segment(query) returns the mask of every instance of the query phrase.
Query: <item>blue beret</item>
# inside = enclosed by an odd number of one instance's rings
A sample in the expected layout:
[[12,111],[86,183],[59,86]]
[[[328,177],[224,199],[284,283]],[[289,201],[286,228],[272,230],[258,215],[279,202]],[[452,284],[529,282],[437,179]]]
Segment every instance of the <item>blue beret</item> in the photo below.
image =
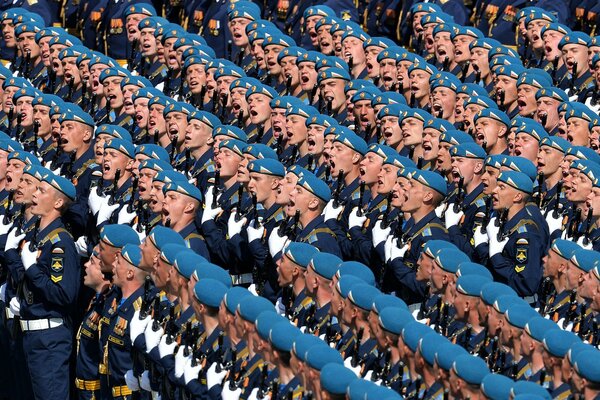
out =
[[450,248],[442,248],[437,254],[435,258],[436,264],[443,270],[450,273],[455,274],[457,271],[461,263],[470,261],[469,257],[466,254],[459,250]]
[[25,86],[21,88],[17,91],[17,92],[13,94],[13,100],[15,101],[22,97],[29,97],[36,98],[40,93],[34,88],[30,86]]
[[219,144],[219,149],[224,148],[226,148],[232,151],[238,155],[243,158],[244,156],[243,150],[246,146],[245,142],[235,139],[228,139],[221,141]]
[[150,87],[143,87],[136,91],[132,96],[132,101],[134,102],[138,99],[147,99],[149,100],[157,96],[162,94],[163,93],[154,88]]
[[331,191],[328,185],[313,174],[309,172],[305,172],[299,179],[297,184],[310,192],[317,197],[325,202],[329,201],[331,197]]
[[119,67],[110,67],[105,69],[100,73],[99,79],[100,83],[109,78],[116,77],[126,78],[129,75],[128,71],[125,70]]
[[339,278],[346,276],[352,276],[356,277],[370,285],[375,286],[375,278],[373,273],[371,269],[365,265],[359,262],[355,261],[345,261],[340,264],[336,273],[336,276]]
[[497,103],[493,100],[486,96],[470,96],[469,98],[464,101],[463,107],[466,107],[471,104],[477,105],[486,108],[498,109],[498,107]]
[[457,93],[461,84],[460,80],[456,76],[449,73],[444,72],[440,72],[430,77],[429,81],[431,92],[437,88],[447,88]]
[[549,136],[542,125],[535,121],[525,121],[527,122],[521,125],[517,128],[516,135],[520,133],[525,133],[533,137],[540,142],[544,138]]
[[387,153],[383,161],[383,165],[392,165],[402,169],[411,168],[416,168],[416,164],[410,159],[408,157],[402,156],[396,153]]
[[116,150],[120,152],[128,157],[133,159],[135,156],[135,146],[131,142],[121,139],[115,138],[109,141],[105,142],[104,147],[106,149],[112,149]]
[[456,358],[453,364],[453,370],[460,378],[473,385],[480,385],[484,377],[490,373],[488,366],[483,359],[469,354],[461,355]]
[[155,97],[151,98],[148,104],[149,109],[150,108],[154,105],[158,105],[163,107],[167,107],[172,101],[172,99],[166,96],[162,95],[156,95]]
[[417,2],[412,5],[410,9],[410,14],[414,14],[423,12],[424,13],[429,13],[440,12],[442,11],[439,5],[433,3]]
[[348,299],[356,306],[366,311],[371,311],[375,297],[381,293],[378,289],[373,286],[363,283],[359,284],[353,285],[348,295]]
[[446,342],[441,343],[439,349],[437,349],[435,356],[435,361],[439,367],[446,371],[450,371],[454,362],[458,356],[462,355],[469,354],[463,347],[454,344],[450,342],[446,341]]
[[496,298],[492,306],[498,312],[502,314],[506,312],[509,307],[516,305],[528,305],[523,299],[517,296],[510,294],[501,295]]
[[476,275],[488,279],[492,282],[493,278],[491,272],[487,268],[480,264],[471,262],[464,262],[460,264],[456,274],[458,277],[472,275]]
[[522,192],[529,194],[533,193],[533,183],[531,179],[525,174],[520,172],[510,171],[502,171],[496,180],[505,183],[514,188]]
[[68,109],[65,109],[65,112],[61,114],[61,122],[69,121],[73,121],[77,122],[82,123],[91,127],[95,127],[95,122],[91,116],[87,113],[83,111],[80,107],[74,104],[69,104]]
[[368,149],[366,142],[360,137],[352,132],[346,132],[344,131],[336,136],[334,140],[335,142],[339,142],[364,156],[367,153]]
[[274,311],[268,310],[269,311],[264,311],[259,314],[254,322],[256,327],[257,332],[260,338],[266,341],[270,340],[269,336],[273,326],[281,322],[289,322],[282,316],[278,314]]
[[453,243],[449,241],[436,239],[432,239],[424,243],[422,252],[434,260],[442,249],[453,249],[459,251],[458,247]]
[[150,159],[143,160],[139,165],[138,170],[147,169],[151,169],[157,172],[164,171],[169,171],[173,170],[172,165],[164,161],[150,158]]
[[[323,54],[319,52],[313,51],[304,51],[300,57],[296,60],[296,64],[299,65],[300,63],[309,62],[316,64],[323,56]],[[318,20],[317,24],[322,21],[325,19],[323,19],[319,21]],[[315,28],[318,30],[318,27]]]
[[499,110],[486,108],[482,110],[477,114],[473,118],[475,124],[479,118],[489,118],[497,121],[503,124],[508,127],[510,127],[511,123],[507,115],[503,112]]
[[263,312],[268,311],[275,312],[275,309],[272,303],[265,298],[257,296],[249,296],[242,301],[239,305],[238,310],[242,318],[247,321],[252,322],[256,321],[259,315]]
[[401,308],[408,310],[408,307],[404,301],[398,297],[390,294],[381,293],[376,296],[373,300],[373,304],[371,310],[378,314],[383,310],[388,307]]
[[425,334],[419,342],[418,348],[424,360],[431,366],[433,366],[435,362],[436,354],[441,347],[446,343],[450,343],[448,339],[441,335],[440,335],[433,331],[429,333]]
[[3,89],[6,89],[13,86],[20,88],[27,87],[31,87],[31,85],[28,81],[21,77],[10,77],[4,81],[2,85]]
[[400,335],[405,326],[410,323],[414,321],[414,319],[412,315],[408,309],[397,307],[388,307],[380,311],[379,316],[379,324],[384,330],[388,332],[396,335]]
[[305,104],[301,102],[295,102],[286,110],[286,117],[292,115],[296,115],[300,116],[304,118],[308,118],[312,115],[316,115],[318,112],[314,107]]
[[574,368],[577,372],[577,373],[588,381],[595,383],[595,384],[600,383],[600,370],[598,367],[598,361],[600,358],[600,351],[596,349],[584,351],[577,355],[576,360],[574,364]]
[[20,161],[27,165],[41,165],[39,159],[37,159],[34,155],[23,150],[15,150],[8,155],[8,161],[15,159]]
[[581,248],[577,248],[573,253],[570,260],[574,265],[582,271],[587,273],[591,270],[596,266],[600,264],[600,253],[596,251]]
[[276,151],[270,147],[266,145],[259,143],[251,144],[244,147],[243,153],[248,154],[252,156],[256,159],[265,159],[265,158],[274,160],[278,159]]
[[586,160],[576,160],[571,163],[570,168],[578,170],[591,180],[592,184],[596,187],[600,186],[599,185],[600,171],[600,165],[592,161]]
[[563,358],[567,353],[573,344],[581,342],[581,339],[575,334],[569,331],[558,329],[551,329],[546,332],[543,339],[543,343],[544,347],[551,355],[559,358]]
[[543,386],[533,382],[523,380],[519,380],[513,384],[510,392],[513,399],[520,395],[534,395],[546,400],[551,400],[552,398],[550,394]]
[[156,16],[157,14],[155,8],[151,4],[143,2],[141,3],[136,3],[132,4],[126,8],[123,12],[123,17],[126,18],[130,15],[135,14],[141,14],[145,15],[149,17]]
[[529,320],[525,326],[524,331],[528,333],[532,338],[540,342],[542,342],[545,334],[550,330],[555,329],[559,329],[558,325],[554,321],[538,316]]
[[343,361],[340,353],[336,350],[327,346],[315,346],[306,351],[306,362],[309,367],[319,371],[326,365],[332,363],[343,365]]
[[302,334],[300,330],[288,321],[278,323],[273,326],[270,332],[269,338],[274,348],[280,351],[287,352],[291,351],[296,337]]
[[481,298],[485,304],[492,306],[498,297],[504,295],[512,295],[517,296],[516,292],[513,289],[506,285],[498,282],[490,282],[482,287],[481,294]]
[[277,45],[281,46],[286,47],[294,46],[295,44],[294,40],[290,37],[279,32],[273,32],[273,34],[267,37],[262,44],[262,48],[266,48],[268,46],[273,45]]
[[583,159],[592,161],[600,165],[600,156],[595,151],[590,148],[582,146],[573,146],[568,148],[567,153],[566,151],[565,156],[569,156],[569,155],[573,156],[578,159]]
[[130,133],[125,129],[120,126],[116,125],[107,124],[103,124],[98,127],[95,132],[96,137],[101,134],[106,134],[114,138],[121,139],[128,142],[132,142]]
[[81,55],[86,53],[88,50],[86,47],[82,46],[71,46],[73,47],[68,47],[64,49],[58,54],[58,58],[61,60],[65,59],[63,58],[77,57],[81,56]]
[[337,283],[335,287],[341,296],[345,299],[347,298],[353,286],[355,285],[365,283],[355,276],[343,276],[339,278]]
[[196,265],[192,276],[199,280],[204,279],[212,279],[220,281],[224,285],[228,288],[232,287],[232,282],[231,277],[228,272],[219,266],[207,261],[203,263]]
[[330,393],[336,395],[344,395],[352,382],[358,378],[353,371],[338,363],[329,363],[322,367],[320,376],[321,388]]
[[291,173],[297,176],[298,179],[304,175],[305,174],[309,173],[309,171],[304,168],[297,165],[293,165],[287,168],[287,173]]
[[517,156],[506,156],[501,159],[501,166],[509,168],[511,171],[518,172],[525,174],[530,180],[534,181],[537,176],[537,169],[535,165],[529,160],[523,157]]
[[52,46],[58,44],[66,46],[81,46],[82,42],[77,38],[69,34],[61,34],[59,35],[53,36],[51,40],[49,42],[49,46]]
[[342,35],[342,43],[346,38],[353,37],[357,38],[360,40],[364,42],[370,38],[370,36],[365,33],[362,29],[352,29],[350,30],[346,30]]
[[165,116],[172,112],[178,112],[183,113],[187,116],[191,114],[195,109],[194,107],[187,103],[183,102],[173,102],[167,106],[163,111],[163,115]]
[[139,245],[129,243],[122,246],[121,252],[122,258],[126,260],[130,264],[135,267],[139,267],[142,258],[142,254]]
[[130,226],[117,224],[110,224],[108,225],[104,225],[100,232],[100,239],[112,247],[121,248],[127,244],[139,245],[140,241],[138,236],[136,233]]
[[172,182],[168,183],[164,186],[163,191],[165,193],[170,191],[174,191],[183,194],[192,198],[202,203],[202,194],[198,188],[194,185],[190,183],[185,181],[180,182]]
[[538,90],[535,95],[536,100],[543,97],[549,97],[562,102],[568,102],[568,95],[561,89],[552,86],[548,86]]
[[260,94],[265,95],[270,98],[273,99],[277,97],[278,97],[278,93],[271,87],[267,85],[257,84],[250,86],[245,95],[245,98],[248,99],[251,95],[256,94]]
[[317,80],[319,84],[323,81],[329,79],[342,79],[348,81],[352,80],[351,79],[349,74],[346,70],[334,67],[331,67],[326,70],[320,71],[318,75],[318,79]]
[[244,131],[237,127],[229,125],[219,125],[214,129],[213,134],[213,138],[220,135],[229,137],[229,138],[238,140],[245,143],[247,140],[247,136]]
[[269,104],[272,109],[275,108],[282,108],[287,110],[289,108],[293,105],[300,101],[298,98],[291,96],[279,96],[277,97],[272,99]]
[[446,120],[439,118],[434,118],[427,120],[424,124],[423,129],[430,128],[431,128],[436,130],[440,132],[444,132],[449,130],[453,130],[455,129],[453,124]]
[[248,164],[248,168],[249,172],[271,175],[277,177],[281,177],[285,176],[285,169],[283,165],[279,161],[268,158],[263,159],[259,159],[252,161]]
[[486,38],[479,38],[473,41],[469,44],[469,49],[472,50],[475,48],[482,48],[487,50],[491,50],[496,47],[501,46],[501,43],[494,39],[485,37]]
[[188,121],[195,119],[199,120],[213,129],[217,127],[221,124],[220,120],[213,114],[206,111],[200,110],[195,110],[188,115]]
[[580,103],[565,103],[567,108],[566,111],[565,120],[572,118],[578,118],[583,119],[588,122],[592,121],[596,115],[591,109],[584,104]]
[[165,183],[174,182],[180,182],[187,181],[186,176],[179,172],[174,170],[164,170],[160,171],[154,176],[153,181]]
[[31,176],[41,182],[43,175],[52,172],[46,168],[42,167],[41,165],[37,165],[29,164],[30,165],[26,165],[23,169],[23,174],[26,174]]
[[453,157],[463,157],[468,158],[479,159],[484,160],[487,155],[484,149],[480,146],[472,142],[471,142],[461,144],[452,146],[450,150],[450,155]]
[[539,143],[540,147],[547,146],[559,151],[563,153],[564,155],[567,151],[571,146],[570,142],[564,139],[557,136],[546,136]]
[[310,264],[316,273],[320,276],[328,280],[332,280],[334,275],[337,271],[339,266],[342,262],[340,258],[330,253],[324,252],[316,252],[312,257]]
[[309,244],[300,242],[290,242],[284,249],[284,255],[288,257],[292,262],[305,269],[307,268],[312,258],[319,250],[315,247]]
[[578,31],[574,31],[564,36],[560,41],[558,46],[560,50],[566,45],[574,44],[578,45],[587,46],[589,41],[592,40],[590,36],[583,32]]
[[42,181],[47,183],[63,194],[68,198],[73,201],[76,199],[76,192],[75,187],[70,180],[58,175],[54,175],[53,173],[48,173],[42,176]]
[[[160,257],[168,264],[173,266],[175,262],[177,255],[182,251],[186,251],[188,248],[179,244],[172,243],[164,246],[163,247],[160,253]],[[175,269],[180,272],[177,268]],[[184,277],[186,275],[182,274]]]
[[255,7],[253,7],[257,4],[250,2],[239,2],[235,3],[230,3],[230,8],[228,12],[228,17],[230,21],[239,18],[244,18],[253,21],[260,18],[261,11]]
[[443,177],[437,173],[432,171],[416,170],[411,174],[411,179],[415,180],[424,185],[436,191],[442,195],[442,196],[446,196],[447,192],[447,185]]
[[194,286],[194,296],[198,302],[207,306],[215,308],[218,308],[223,298],[227,291],[227,287],[219,281],[214,279],[207,278],[198,281]]
[[304,333],[296,336],[295,338],[292,350],[296,356],[300,361],[305,362],[306,358],[306,352],[311,348],[315,346],[323,346],[324,342],[316,336],[312,334]]
[[140,89],[143,88],[152,88],[152,83],[147,79],[145,77],[133,75],[130,75],[126,77],[120,82],[120,86],[122,90],[125,86],[131,85],[136,86]]
[[[207,261],[206,259],[184,245],[178,244],[174,244],[180,247],[180,251],[176,254],[172,265],[183,277],[189,280],[196,270],[196,266],[206,263]],[[168,244],[163,247],[169,247],[173,246],[173,244]]]
[[416,321],[412,321],[405,325],[402,331],[402,335],[404,342],[407,346],[413,353],[417,350],[420,340],[427,334],[434,332],[429,326],[423,324]]
[[17,142],[15,140],[3,138],[1,139],[0,140],[0,150],[10,153],[16,151],[22,151],[23,149],[21,145]]
[[154,246],[160,251],[167,244],[172,243],[179,244],[185,246],[185,241],[178,232],[176,232],[172,229],[168,228],[158,225],[152,229],[146,239],[151,241]]
[[523,329],[530,320],[535,317],[539,315],[535,310],[528,305],[524,304],[514,303],[516,304],[509,305],[505,312],[505,317],[508,322],[513,326],[518,328]]
[[459,277],[456,282],[456,292],[469,296],[476,297],[480,297],[481,290],[484,285],[492,281],[493,279],[479,275],[465,275]]
[[420,61],[418,60],[408,68],[408,72],[409,74],[415,71],[421,70],[429,74],[430,75],[434,75],[438,72],[437,68],[425,61]]
[[470,143],[470,142],[474,143],[473,137],[464,132],[456,130],[449,130],[445,132],[442,132],[439,138],[440,143],[448,143],[452,145],[455,145],[463,143]]
[[277,57],[277,62],[280,63],[283,58],[290,57],[297,57],[295,58],[301,57],[305,50],[297,46],[291,46],[285,48],[281,51],[279,53]]

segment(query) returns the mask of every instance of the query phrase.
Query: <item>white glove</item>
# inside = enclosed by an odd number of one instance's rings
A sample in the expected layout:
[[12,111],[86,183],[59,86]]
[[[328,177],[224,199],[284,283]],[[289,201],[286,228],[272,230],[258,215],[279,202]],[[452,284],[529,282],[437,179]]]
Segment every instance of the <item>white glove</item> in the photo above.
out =
[[404,244],[401,248],[399,248],[395,245],[396,241],[394,241],[394,245],[391,249],[390,256],[389,260],[386,260],[389,262],[395,260],[395,259],[404,257],[404,256],[408,249],[408,244]]
[[236,210],[234,209],[231,213],[229,217],[227,225],[228,229],[228,234],[229,238],[231,238],[240,233],[243,227],[247,220],[245,217],[240,218],[240,220],[236,222]]
[[87,237],[85,236],[80,236],[75,243],[75,246],[77,251],[79,255],[83,257],[87,257],[88,255],[88,248]]
[[101,206],[98,212],[96,225],[98,226],[105,222],[109,220],[113,213],[120,205],[119,203],[116,203],[111,206],[106,203]]
[[248,291],[250,291],[253,295],[258,296],[256,285],[254,283],[252,284],[248,287]]
[[488,236],[488,240],[489,242],[492,237],[497,237],[498,234],[500,230],[500,226],[496,226],[496,217],[492,217],[494,218],[491,218],[486,228],[487,236]]
[[273,258],[276,254],[282,250],[289,239],[287,236],[279,236],[278,229],[279,228],[275,228],[271,233],[268,240],[268,244],[270,253]]
[[1,285],[0,286],[0,301],[4,302],[5,303],[6,285],[6,283],[5,283]]
[[249,396],[248,395],[248,400],[259,400],[258,397],[258,392],[259,388],[254,388],[251,392]]
[[196,366],[192,366],[191,357],[184,368],[184,372],[183,375],[186,386],[190,382],[195,379],[198,379],[201,368],[201,364],[197,362]]
[[330,200],[323,210],[322,214],[324,217],[324,221],[328,221],[332,219],[337,219],[342,211],[343,211],[343,208],[340,204],[337,208],[333,204],[334,200]]
[[545,219],[548,225],[550,235],[552,235],[555,231],[562,230],[563,224],[563,216],[559,213],[555,219],[553,215],[554,214],[551,210],[545,218]]
[[358,207],[355,207],[352,211],[349,216],[349,228],[357,227],[362,228],[364,223],[367,219],[366,215],[359,216],[358,213]]
[[222,391],[221,396],[222,400],[236,400],[240,397],[242,390],[241,388],[235,389],[237,390],[232,391],[229,389],[229,385],[225,385],[225,386]]
[[174,341],[173,339],[171,344],[167,344],[167,335],[163,335],[160,340],[160,341],[158,345],[159,355],[161,359],[169,355],[173,355],[175,351],[177,344],[175,340]]
[[352,367],[352,357],[348,357],[348,358],[344,360],[344,366],[352,371],[358,376],[360,376],[361,368],[360,364],[355,367]]
[[583,248],[587,250],[592,250],[593,248],[593,244],[591,240],[590,241],[589,239],[587,244],[584,244],[584,239],[586,239],[582,236],[577,240],[577,244]]
[[137,378],[134,374],[132,370],[128,370],[125,374],[124,377],[126,384],[130,390],[135,391],[139,391],[140,388],[139,383]]
[[395,246],[395,240],[397,239],[390,235],[386,239],[384,245],[384,257],[386,263],[390,260],[392,248]]
[[447,204],[445,203],[441,203],[437,208],[436,206],[435,212],[437,217],[440,218],[441,218],[444,213],[445,208],[446,210]]
[[509,239],[510,238],[506,237],[501,241],[498,241],[497,237],[495,234],[494,236],[490,236],[489,245],[489,256],[491,257],[502,252]]
[[258,226],[260,227],[255,227],[254,225],[254,221],[252,221],[246,228],[246,230],[248,238],[248,242],[250,243],[256,240],[262,239],[263,235],[264,235],[265,229],[263,225]]
[[0,235],[4,235],[8,233],[10,229],[13,225],[12,223],[5,224],[1,222],[2,220],[3,222],[4,218],[0,217]]
[[142,374],[140,378],[139,383],[140,388],[146,391],[151,392],[152,390],[149,377],[149,371],[145,370]]
[[179,379],[183,374],[186,363],[187,362],[191,361],[192,354],[191,356],[191,353],[188,357],[184,356],[184,348],[187,346],[180,346],[176,354],[175,355],[175,360],[174,373],[175,377]]
[[38,251],[35,248],[32,252],[29,248],[29,242],[25,242],[23,247],[21,251],[21,259],[25,270],[28,270],[31,266],[37,262]]
[[148,353],[159,344],[160,340],[164,333],[163,328],[159,326],[156,332],[153,329],[153,323],[151,322],[147,324],[144,333],[146,344],[146,352]]
[[17,297],[12,297],[9,303],[9,308],[12,313],[16,316],[20,316],[20,303]]
[[127,211],[128,205],[124,205],[126,206],[122,207],[118,214],[117,224],[124,224],[129,225],[136,215],[135,211],[134,211],[130,213]]
[[222,384],[223,380],[223,379],[227,373],[227,370],[223,369],[222,368],[221,372],[216,372],[216,367],[217,363],[215,361],[210,367],[206,373],[207,382],[207,386],[209,390],[213,387],[213,386]]
[[[391,230],[391,228],[389,225],[387,228],[383,228],[382,225],[382,220],[378,220],[373,227],[372,232],[373,247],[375,248],[380,244],[385,241],[390,234]],[[399,223],[401,223],[400,220]]]
[[286,309],[285,305],[284,305],[281,297],[278,297],[275,305],[276,311],[276,312],[281,315],[285,315],[285,311]]
[[142,232],[138,232],[137,229],[134,229],[141,243],[145,240],[146,236],[146,233],[144,229],[142,229]]
[[489,239],[487,233],[488,232],[482,232],[482,231],[481,227],[477,227],[474,232],[473,234],[474,246],[476,249],[480,244],[487,243],[488,243]]
[[139,316],[140,315],[139,311],[135,311],[135,312],[129,324],[130,330],[130,338],[132,343],[135,342],[138,337],[143,334],[148,324],[151,320],[150,315],[143,319],[140,319]]
[[[209,220],[213,220],[217,216],[223,211],[221,207],[219,206],[218,206],[214,208],[212,206],[212,199],[209,203],[209,199],[207,198],[205,202],[205,207],[203,211],[201,222],[204,223]],[[208,192],[211,192],[210,188]]]
[[18,248],[19,243],[25,238],[25,234],[24,232],[18,235],[17,234],[17,228],[10,230],[7,236],[5,246],[5,251]]
[[444,216],[446,228],[450,228],[452,226],[458,225],[458,224],[463,216],[464,216],[464,212],[461,210],[458,212],[454,212],[454,204],[452,203],[453,204],[449,204]]
[[108,198],[105,196],[99,196],[97,193],[97,188],[93,187],[90,192],[90,193],[88,197],[88,205],[92,215],[95,215],[103,204],[107,204]]

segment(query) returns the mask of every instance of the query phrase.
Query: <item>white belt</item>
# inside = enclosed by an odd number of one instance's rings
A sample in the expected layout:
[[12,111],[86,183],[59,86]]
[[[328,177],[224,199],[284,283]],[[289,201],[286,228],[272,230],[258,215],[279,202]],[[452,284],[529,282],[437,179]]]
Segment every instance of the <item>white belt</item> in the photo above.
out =
[[231,275],[232,280],[232,284],[235,285],[249,284],[253,283],[253,278],[252,273],[245,273],[247,274]]
[[51,319],[28,320],[20,320],[21,328],[24,331],[33,331],[49,329],[61,326],[63,323],[63,318],[49,318]]
[[7,307],[5,309],[6,318],[9,319],[14,319],[15,315],[14,314],[10,309],[11,308]]

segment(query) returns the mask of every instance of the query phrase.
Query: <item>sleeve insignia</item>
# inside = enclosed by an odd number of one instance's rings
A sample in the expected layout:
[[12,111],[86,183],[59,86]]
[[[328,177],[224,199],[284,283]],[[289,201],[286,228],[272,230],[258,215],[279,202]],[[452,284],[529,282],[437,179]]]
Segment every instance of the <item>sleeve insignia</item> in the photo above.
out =
[[525,248],[518,248],[517,251],[516,256],[516,260],[520,263],[518,264],[522,264],[526,263],[527,259],[527,249]]
[[57,272],[61,272],[63,269],[63,258],[61,257],[52,257],[51,267],[52,271]]

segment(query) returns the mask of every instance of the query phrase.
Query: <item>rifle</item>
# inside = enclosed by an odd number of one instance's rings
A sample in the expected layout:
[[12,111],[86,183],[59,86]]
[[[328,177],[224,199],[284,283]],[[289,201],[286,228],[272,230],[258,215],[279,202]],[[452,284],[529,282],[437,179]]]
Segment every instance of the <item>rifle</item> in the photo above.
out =
[[153,134],[153,140],[154,144],[159,144],[159,130],[157,129],[156,128]]
[[575,82],[577,78],[578,66],[577,60],[573,62],[572,71],[572,75],[570,83],[570,87],[571,91],[574,91],[575,89]]
[[376,143],[379,143],[381,139],[381,135],[382,125],[380,121],[377,121],[376,126],[375,135]]
[[237,125],[241,130],[243,127],[243,119],[244,113],[241,109],[237,116]]
[[165,221],[164,225],[166,228],[170,228],[171,226],[171,220],[168,216]]
[[218,374],[219,373],[224,369],[224,357],[225,357],[223,345],[223,334],[220,334],[217,339],[218,349],[217,347],[216,359],[216,363],[215,370]]
[[254,211],[254,227],[256,228],[260,226],[259,213],[258,214],[257,203],[257,197],[256,193],[251,193],[252,207]]
[[232,58],[232,51],[233,53],[232,46],[232,40],[228,40],[227,43],[226,49],[227,59],[231,61],[233,61]]
[[577,291],[576,289],[573,289],[570,294],[569,299],[569,308],[563,322],[563,329],[566,329],[571,321],[573,321],[576,315],[577,307],[577,303],[576,299]]
[[450,57],[446,56],[443,61],[442,66],[442,70],[444,71],[448,71],[449,66],[450,62],[449,58]]
[[287,96],[291,95],[291,88],[292,80],[292,76],[288,76],[285,83],[286,93]]
[[470,62],[468,61],[466,61],[462,67],[461,70],[461,77],[460,79],[463,84],[465,81],[469,66],[470,66]]
[[508,218],[508,209],[504,209],[500,215],[499,218],[500,219],[499,224],[499,230],[497,236],[498,241],[502,241],[504,239],[505,233],[503,232]]
[[227,93],[224,93],[222,97],[221,98],[221,104],[220,117],[219,119],[223,122],[225,118],[226,109],[227,103],[229,97]]
[[178,136],[177,135],[173,135],[172,139],[171,137],[171,142],[170,144],[171,146],[169,154],[170,163],[172,164],[175,158],[176,147],[177,143]]
[[74,77],[73,77],[67,81],[68,91],[67,98],[68,98],[70,102],[72,102],[74,86]]
[[13,215],[12,208],[14,196],[14,191],[9,191],[6,208],[3,220],[3,225],[7,225],[12,222]]
[[33,124],[33,142],[32,147],[33,145],[33,151],[36,156],[38,156],[38,139],[40,124],[40,122],[34,119]]
[[484,234],[487,230],[487,225],[489,224],[491,217],[492,205],[493,199],[490,195],[486,199],[485,204],[485,208],[484,217],[483,215],[481,230]]
[[281,155],[281,154],[283,150],[283,133],[280,133],[276,141],[276,152],[278,156]]
[[96,188],[96,193],[98,196],[102,196],[104,193],[104,179],[102,174],[98,180]]
[[182,68],[181,71],[181,77],[179,86],[178,90],[178,94],[180,99],[180,101],[184,101],[185,96],[184,95],[185,89],[186,69]]
[[234,217],[236,221],[240,220],[242,216],[241,214],[242,200],[244,189],[243,185],[240,184],[237,190],[238,199],[236,207],[235,217]]
[[551,278],[549,277],[545,277],[542,282],[541,289],[540,302],[539,313],[541,316],[545,316],[546,314],[547,299],[550,292],[550,288],[552,287]]
[[337,183],[335,191],[333,197],[333,206],[337,208],[338,207],[340,206],[340,197],[344,184],[344,171],[340,170],[337,177]]
[[[311,90],[310,95],[310,100],[309,100],[311,104],[312,104],[318,92],[318,85],[316,82]],[[320,98],[319,99],[320,101]]]
[[439,327],[440,334],[447,338],[448,330],[449,307],[449,303],[442,303],[442,307],[440,311],[441,315],[441,317]]
[[414,92],[412,91],[411,90],[410,103],[410,107],[412,108],[416,108],[416,96]]
[[473,64],[473,68],[475,71],[475,83],[478,84],[481,82],[481,72],[477,65],[475,64]]
[[49,88],[51,93],[55,93],[54,92],[56,88],[56,73],[52,67],[50,67],[48,72]]
[[545,178],[545,177],[544,173],[540,171],[538,174],[538,191],[536,201],[537,205],[541,208],[544,196],[543,195],[542,190]]
[[542,113],[544,114],[539,115],[540,122],[544,128],[547,122],[547,118],[549,116],[545,113]]
[[135,55],[136,49],[138,45],[138,39],[134,39],[132,42],[130,51],[128,55],[129,57],[127,61],[127,68],[130,72],[133,71],[133,64],[135,59]]
[[16,118],[15,137],[18,142],[20,142],[22,141],[21,132],[22,128],[21,130],[22,117],[23,119],[22,113],[17,113]]
[[385,228],[389,227],[390,223],[389,218],[391,211],[392,207],[391,203],[393,199],[393,192],[389,192],[387,195],[386,200],[387,207],[383,214],[381,227],[385,229]]
[[257,130],[256,143],[261,143],[262,139],[264,135],[264,124],[260,124],[262,125],[258,125]]
[[204,110],[204,98],[206,94],[206,85],[202,86],[199,97],[200,101],[198,105],[198,107],[200,110]]
[[331,176],[331,165],[328,163],[325,168],[325,180],[328,182]]
[[268,364],[264,363],[261,369],[261,373],[259,381],[257,397],[260,399],[265,397],[266,393],[265,392],[267,389],[266,385],[268,376]]
[[29,244],[29,250],[33,252],[34,251],[38,249],[38,237],[40,226],[41,220],[39,217],[35,222],[34,229],[33,227],[31,240]]
[[552,63],[553,69],[551,74],[552,80],[554,85],[558,84],[557,78],[556,76],[558,68],[558,66],[559,56],[557,56],[553,59]]
[[300,210],[296,210],[295,214],[294,215],[290,231],[288,236],[290,237],[290,240],[294,240],[296,235],[296,231],[298,227],[299,223],[300,214]]
[[169,94],[169,89],[171,84],[172,76],[173,73],[171,69],[167,67],[167,71],[164,82],[163,90],[163,94],[164,94],[168,96]]
[[594,208],[590,207],[587,214],[584,225],[583,240],[583,244],[587,246],[590,242],[590,228],[592,224],[593,214],[593,209]]
[[229,389],[232,391],[236,390],[236,383],[235,378],[236,374],[237,352],[236,350],[232,348],[231,351],[231,360],[229,364],[230,364],[229,375]]
[[348,68],[351,75],[353,67],[354,66],[353,61],[353,57],[351,54],[348,58]]
[[22,75],[25,79],[29,79],[31,62],[31,52],[29,51],[27,51],[25,55],[25,59],[23,68]]
[[453,205],[453,210],[456,214],[457,213],[462,210],[462,204],[464,200],[465,195],[464,182],[464,178],[465,177],[461,176],[458,183],[457,188],[457,194],[455,203]]
[[579,236],[578,231],[579,224],[581,221],[582,213],[580,208],[576,209],[575,214],[573,218],[570,223],[568,230],[569,236],[576,240]]
[[117,169],[115,173],[115,176],[109,192],[108,206],[109,205],[111,206],[115,204],[115,200],[116,193],[118,189],[118,182],[121,176],[121,170]]
[[358,216],[363,216],[364,212],[363,207],[364,196],[366,185],[365,181],[361,181],[360,183],[359,192],[359,199],[357,213]]
[[135,202],[135,194],[138,189],[139,181],[139,179],[136,175],[133,180],[132,187],[132,193],[127,206],[127,212],[131,214],[134,210]]
[[187,146],[184,151],[184,159],[185,157],[184,166],[184,170],[181,172],[188,173],[186,172],[190,170],[191,155],[191,151]]
[[314,156],[313,154],[308,154],[307,159],[307,164],[306,169],[311,172],[315,172],[314,171],[315,168],[313,168]]
[[496,103],[497,103],[499,108],[501,111],[505,111],[505,104],[504,106],[505,98],[505,94],[504,90],[500,89],[496,92]]
[[160,327],[161,320],[160,315],[160,296],[157,294],[153,301],[152,310],[153,310],[152,315],[152,327],[151,327],[154,332],[158,331]]
[[216,170],[215,173],[214,180],[214,184],[212,190],[213,197],[212,202],[212,208],[216,208],[217,206],[217,198],[219,190],[220,180],[220,170]]
[[167,321],[165,328],[166,339],[166,343],[169,344],[173,343],[179,329],[176,323],[175,310],[174,306],[169,306],[169,318]]
[[560,199],[560,195],[562,191],[563,181],[559,180],[557,184],[557,188],[555,198],[555,202],[552,217],[557,218],[559,214]]
[[7,118],[9,122],[9,126],[13,126],[12,125],[14,118],[14,106],[11,106],[8,112],[7,117]]
[[352,367],[355,368],[359,363],[359,352],[362,339],[364,333],[364,329],[365,328],[361,327],[358,332],[356,338],[356,340],[354,344],[353,352],[351,362]]
[[326,106],[326,115],[331,116],[332,116],[332,99],[327,99]]

